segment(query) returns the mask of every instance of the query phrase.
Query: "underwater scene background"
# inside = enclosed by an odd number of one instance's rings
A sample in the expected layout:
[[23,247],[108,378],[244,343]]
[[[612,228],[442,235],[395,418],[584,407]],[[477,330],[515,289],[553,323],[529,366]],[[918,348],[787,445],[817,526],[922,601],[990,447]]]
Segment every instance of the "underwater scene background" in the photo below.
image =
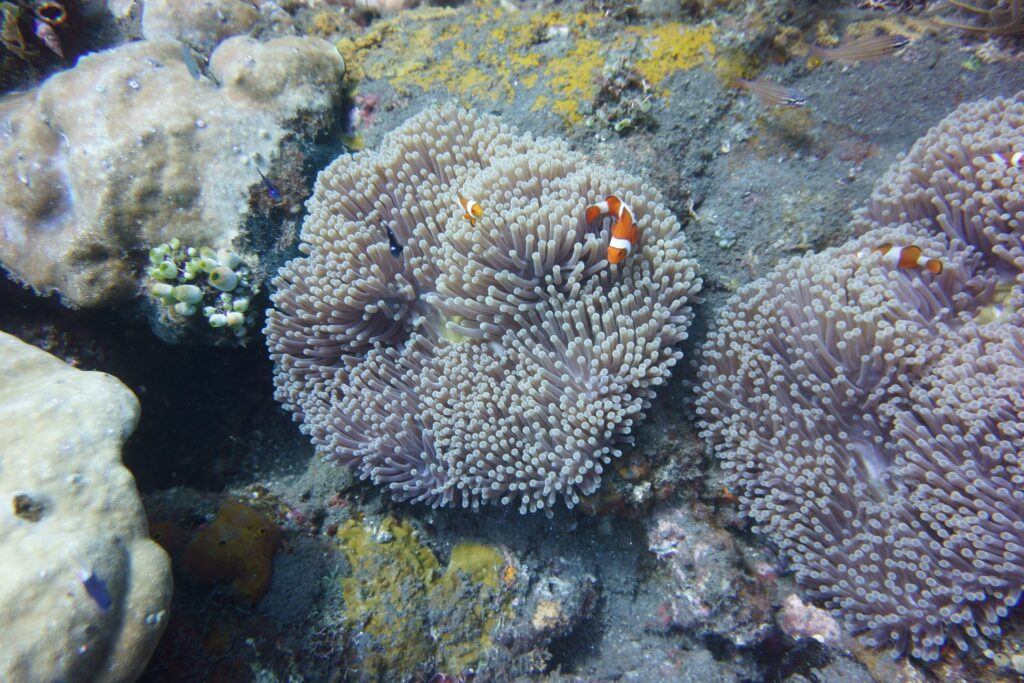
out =
[[25,1],[0,3],[0,497],[0,673],[2,681],[786,681],[1007,681],[1024,679],[1024,264],[1024,4],[1015,0],[932,1],[682,0],[202,0]]

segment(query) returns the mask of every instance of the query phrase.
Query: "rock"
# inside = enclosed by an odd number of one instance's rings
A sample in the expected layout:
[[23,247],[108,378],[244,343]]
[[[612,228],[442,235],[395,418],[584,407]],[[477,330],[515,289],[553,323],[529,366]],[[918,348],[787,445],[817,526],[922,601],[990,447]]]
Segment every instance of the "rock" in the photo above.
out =
[[134,395],[116,379],[103,373],[80,371],[8,334],[0,333],[0,558],[0,624],[0,681],[132,681],[139,676],[165,627],[172,586],[171,569],[167,554],[148,537],[146,519],[132,475],[121,464],[120,447],[136,426],[140,407]]
[[193,0],[146,0],[142,12],[142,33],[147,40],[179,40],[207,54],[226,38],[248,33],[261,17],[260,12],[250,3],[239,0],[204,0],[200,2]]
[[804,603],[798,595],[791,593],[784,598],[781,616],[779,621],[783,632],[795,640],[802,638],[812,638],[821,643],[831,645],[837,643],[842,635],[842,629],[834,618],[825,610],[808,603]]
[[238,36],[225,40],[211,57],[210,66],[211,72],[222,85],[224,96],[240,109],[274,112],[310,113],[317,115],[330,109],[336,97],[345,68],[344,61],[335,48],[325,41],[311,38],[283,37],[263,43],[245,36]]
[[311,127],[329,125],[344,75],[344,62],[331,44],[316,38],[282,38],[263,44],[244,38],[227,41],[211,58],[224,85],[190,74],[179,42],[142,41],[83,57],[74,68],[53,76],[33,91],[0,99],[0,262],[18,279],[42,293],[58,292],[69,306],[95,307],[123,301],[139,291],[138,269],[149,248],[176,238],[193,247],[230,248],[242,229],[249,207],[250,188],[261,184],[255,161],[264,166],[279,153],[282,141],[298,121]]
[[647,533],[649,548],[666,570],[664,592],[667,599],[660,608],[654,623],[664,630],[678,629],[692,635],[717,634],[738,648],[751,647],[763,640],[772,630],[770,602],[762,582],[751,577],[742,571],[741,557],[732,536],[724,530],[713,526],[697,515],[687,506],[659,510],[652,519]]

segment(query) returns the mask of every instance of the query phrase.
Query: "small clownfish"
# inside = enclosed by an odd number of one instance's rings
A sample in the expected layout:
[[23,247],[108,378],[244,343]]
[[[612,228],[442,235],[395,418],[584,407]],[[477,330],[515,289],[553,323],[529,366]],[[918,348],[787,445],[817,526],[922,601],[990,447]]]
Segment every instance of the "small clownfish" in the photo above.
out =
[[623,262],[632,249],[638,242],[639,232],[634,220],[633,210],[615,195],[609,195],[601,202],[588,206],[585,215],[587,223],[593,223],[601,214],[609,214],[616,219],[612,226],[607,253],[608,263],[617,264]]
[[473,200],[464,198],[462,195],[458,195],[458,201],[460,206],[465,212],[463,217],[469,220],[471,226],[475,226],[475,222],[483,215],[483,210],[480,204]]
[[1016,168],[1024,168],[1024,152],[1016,152],[1012,153],[994,153],[986,156],[986,158],[994,162],[1008,166],[1012,166]]
[[883,244],[869,250],[864,250],[863,254],[872,253],[882,254],[882,263],[888,265],[906,269],[921,267],[934,274],[941,274],[943,267],[942,261],[936,258],[923,256],[922,251],[919,247],[912,245],[897,247],[891,244]]

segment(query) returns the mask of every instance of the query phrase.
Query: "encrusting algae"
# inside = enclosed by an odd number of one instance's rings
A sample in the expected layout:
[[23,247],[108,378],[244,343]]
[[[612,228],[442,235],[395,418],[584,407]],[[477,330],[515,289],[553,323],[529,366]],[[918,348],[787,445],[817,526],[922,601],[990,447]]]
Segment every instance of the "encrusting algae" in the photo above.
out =
[[355,82],[366,79],[387,81],[402,96],[441,88],[467,105],[472,100],[488,99],[508,103],[521,96],[531,102],[531,110],[549,109],[569,124],[580,124],[599,91],[600,76],[606,65],[628,57],[631,66],[659,97],[669,94],[657,88],[671,74],[703,65],[716,54],[712,39],[716,31],[712,23],[696,26],[673,22],[652,26],[610,26],[603,14],[588,12],[566,13],[556,11],[508,13],[497,6],[471,12],[437,8],[406,12],[377,22],[364,36],[337,42]]
[[474,670],[487,656],[492,647],[492,635],[502,619],[511,619],[512,584],[502,580],[510,574],[503,553],[493,546],[469,542],[454,546],[447,568],[443,571],[434,553],[421,542],[411,524],[388,517],[375,530],[366,527],[362,521],[351,519],[340,527],[335,536],[351,567],[351,573],[341,580],[348,626],[355,656],[360,660],[360,670],[375,680],[408,680],[418,673],[427,674],[431,669],[457,674]]

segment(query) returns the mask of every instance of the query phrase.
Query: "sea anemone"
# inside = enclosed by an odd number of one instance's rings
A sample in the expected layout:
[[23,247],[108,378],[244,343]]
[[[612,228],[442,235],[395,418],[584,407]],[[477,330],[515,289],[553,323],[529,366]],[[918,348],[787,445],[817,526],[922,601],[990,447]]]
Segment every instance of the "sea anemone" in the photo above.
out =
[[[496,119],[449,106],[430,108],[388,135],[377,152],[340,157],[319,175],[302,233],[301,255],[280,270],[265,333],[275,366],[276,397],[294,414],[324,456],[349,464],[397,498],[443,506],[516,505],[524,512],[550,507],[561,497],[570,507],[598,486],[603,468],[614,457],[681,353],[675,346],[685,336],[699,284],[679,224],[649,187],[633,176],[586,160],[559,141],[519,135]],[[585,206],[614,193],[631,205],[640,225],[639,243],[624,264],[613,266],[606,261],[610,217],[586,222]],[[479,201],[484,213],[478,218],[465,216],[459,196]]]
[[[1024,581],[1024,455],[1019,450],[1024,427],[1024,330],[1017,300],[1003,316],[982,326],[973,318],[997,297],[993,271],[984,267],[982,255],[958,242],[907,227],[875,230],[844,246],[783,263],[765,278],[742,288],[723,310],[703,352],[698,410],[702,432],[722,460],[727,486],[739,495],[742,510],[791,557],[798,581],[815,597],[841,613],[851,631],[864,633],[866,643],[933,660],[948,639],[965,649],[970,638],[998,636],[998,622],[1018,600]],[[913,244],[944,261],[942,274],[886,265],[873,249],[880,244]]]
[[940,122],[915,143],[905,158],[889,170],[877,185],[868,204],[854,222],[854,229],[861,233],[883,226],[892,227],[911,222],[931,231],[942,232],[980,250],[987,265],[997,268],[1001,278],[1014,278],[1024,270],[1024,163],[1014,161],[1014,154],[1024,151],[1024,90],[1011,98],[997,97],[963,104]]

